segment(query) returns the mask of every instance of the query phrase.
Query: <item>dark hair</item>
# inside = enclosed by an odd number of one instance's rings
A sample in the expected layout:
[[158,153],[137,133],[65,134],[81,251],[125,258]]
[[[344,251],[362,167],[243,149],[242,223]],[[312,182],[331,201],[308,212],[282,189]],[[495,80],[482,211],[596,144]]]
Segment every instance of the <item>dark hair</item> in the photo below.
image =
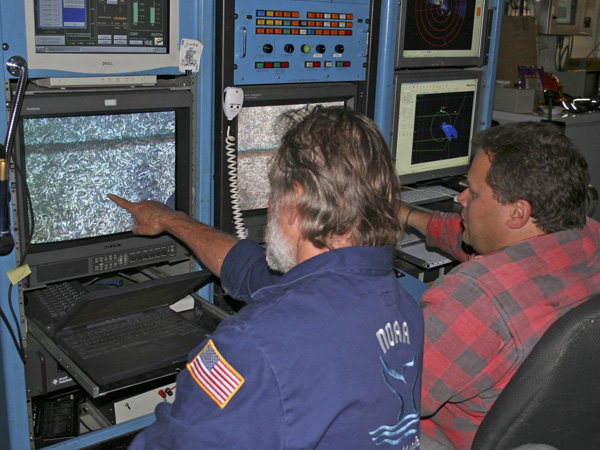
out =
[[477,134],[473,141],[473,145],[481,149],[490,157],[491,165],[487,177],[487,182],[493,190],[496,199],[503,204],[511,203],[520,199],[528,201],[532,208],[531,215],[539,229],[547,233],[554,232],[573,227],[582,228],[586,222],[585,207],[589,178],[585,159],[557,125],[547,122],[516,122],[488,129]]
[[281,118],[286,128],[280,147],[272,163],[269,175],[273,203],[277,202],[293,191],[296,182],[303,187],[303,194],[298,204],[298,213],[301,218],[301,233],[318,248],[333,248],[330,238],[350,233],[354,245],[371,246],[395,245],[401,232],[401,224],[398,219],[400,186],[390,152],[381,133],[375,123],[367,117],[344,107],[317,107],[286,112]]

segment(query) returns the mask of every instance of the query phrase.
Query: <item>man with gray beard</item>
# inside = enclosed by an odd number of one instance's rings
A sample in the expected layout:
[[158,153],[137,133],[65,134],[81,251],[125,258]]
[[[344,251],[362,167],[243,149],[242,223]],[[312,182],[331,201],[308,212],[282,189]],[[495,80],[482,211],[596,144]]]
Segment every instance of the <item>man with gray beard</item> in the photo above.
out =
[[327,449],[374,449],[385,443],[412,450],[420,446],[419,419],[423,335],[423,315],[417,302],[401,287],[392,268],[393,247],[403,229],[398,218],[400,185],[389,150],[373,120],[345,108],[317,108],[286,113],[286,131],[270,169],[271,196],[265,249],[252,241],[236,239],[153,201],[131,202],[113,195],[108,197],[134,215],[133,233],[142,235],[171,234],[188,245],[205,267],[221,278],[223,289],[232,297],[248,303],[236,315],[222,322],[211,336],[190,353],[188,367],[178,375],[175,403],[161,403],[156,409],[156,422],[138,435],[130,448]]

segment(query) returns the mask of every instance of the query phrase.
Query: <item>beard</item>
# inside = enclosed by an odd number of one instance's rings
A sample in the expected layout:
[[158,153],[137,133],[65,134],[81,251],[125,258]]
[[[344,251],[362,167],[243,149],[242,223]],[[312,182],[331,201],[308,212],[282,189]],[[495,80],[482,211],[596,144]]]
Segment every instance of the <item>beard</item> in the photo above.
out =
[[279,224],[279,212],[276,207],[267,223],[265,234],[266,250],[266,255],[267,263],[270,269],[284,274],[297,264],[297,256],[293,247],[283,232]]

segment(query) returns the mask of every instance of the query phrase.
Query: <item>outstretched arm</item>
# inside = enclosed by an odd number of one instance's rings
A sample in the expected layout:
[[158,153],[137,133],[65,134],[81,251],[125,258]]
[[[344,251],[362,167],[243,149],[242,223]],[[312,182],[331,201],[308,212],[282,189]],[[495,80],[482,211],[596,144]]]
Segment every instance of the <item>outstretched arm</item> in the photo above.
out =
[[423,211],[419,209],[413,208],[407,204],[403,203],[400,210],[399,214],[399,218],[401,222],[406,227],[410,226],[424,235],[427,227],[428,222],[431,216],[431,213]]
[[138,203],[131,202],[113,194],[108,194],[109,198],[118,205],[131,213],[134,218],[134,224],[132,232],[137,235],[153,236],[166,232],[177,238],[186,244],[208,270],[220,277],[222,263],[229,250],[237,243],[237,239],[220,231],[208,226],[193,219],[184,213],[172,210],[160,202],[145,200]]

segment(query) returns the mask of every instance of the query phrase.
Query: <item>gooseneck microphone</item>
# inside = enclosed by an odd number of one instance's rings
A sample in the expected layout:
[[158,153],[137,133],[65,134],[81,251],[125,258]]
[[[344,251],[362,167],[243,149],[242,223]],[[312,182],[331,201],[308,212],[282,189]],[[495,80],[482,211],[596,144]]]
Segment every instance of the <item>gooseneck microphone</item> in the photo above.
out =
[[15,96],[12,102],[10,118],[5,139],[4,145],[0,147],[0,256],[8,255],[14,248],[14,239],[11,233],[10,226],[10,190],[9,167],[9,161],[12,148],[18,119],[23,101],[24,94],[28,76],[27,64],[24,58],[17,56],[13,56],[6,63],[8,72],[12,75],[19,77]]

